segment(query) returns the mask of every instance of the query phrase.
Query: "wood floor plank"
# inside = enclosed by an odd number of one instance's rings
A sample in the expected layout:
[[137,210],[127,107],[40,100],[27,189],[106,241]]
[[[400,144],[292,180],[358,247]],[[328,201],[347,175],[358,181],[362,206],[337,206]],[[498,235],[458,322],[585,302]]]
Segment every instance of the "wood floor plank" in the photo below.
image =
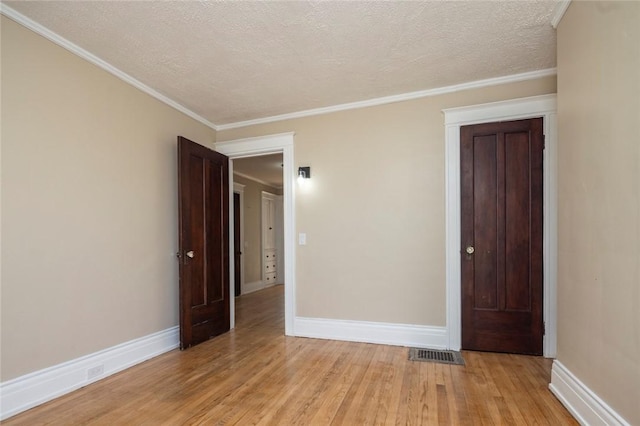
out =
[[372,424],[377,425],[385,425],[393,422],[396,416],[397,408],[399,401],[400,391],[402,384],[402,369],[397,367],[404,364],[404,360],[401,352],[393,350],[388,350],[384,362],[384,367],[385,373],[381,378],[382,384],[380,388],[379,402]]
[[233,425],[522,425],[577,425],[575,421],[548,389],[551,361],[538,357],[472,352],[463,352],[466,366],[409,361],[407,348],[360,343],[284,337],[284,304],[282,285],[236,298],[236,329],[185,351],[172,351],[4,421],[2,425]]
[[[318,408],[316,413],[311,419],[310,424],[317,424],[321,425],[331,424],[333,421],[357,375],[356,371],[352,367],[350,361],[348,367],[344,372],[343,375],[330,386],[324,396],[324,401]],[[367,345],[359,345],[353,348],[354,352],[348,357],[352,360],[359,359],[365,356],[368,350]],[[342,354],[351,345],[343,342]]]
[[373,356],[375,352],[375,345],[366,344],[369,346],[368,350],[364,351],[361,356],[353,361],[351,367],[354,371],[353,381],[351,383],[332,421],[334,424],[357,424],[350,421],[358,407],[356,404],[361,402],[360,388],[363,384],[364,376]]
[[411,410],[411,406],[420,398],[415,396],[417,389],[417,377],[420,363],[415,362],[410,363],[405,363],[405,367],[403,370],[401,393],[396,419],[396,425],[406,425],[411,423],[415,423],[411,417],[411,412],[416,410]]
[[[312,420],[316,414],[321,408],[324,401],[330,398],[333,383],[339,382],[340,378],[346,373],[350,366],[348,353],[344,349],[344,345],[340,345],[337,349],[336,360],[328,371],[326,371],[316,385],[310,384],[309,390],[306,396],[305,404],[295,412],[290,421],[294,424],[312,424]],[[331,418],[335,415],[334,409]]]

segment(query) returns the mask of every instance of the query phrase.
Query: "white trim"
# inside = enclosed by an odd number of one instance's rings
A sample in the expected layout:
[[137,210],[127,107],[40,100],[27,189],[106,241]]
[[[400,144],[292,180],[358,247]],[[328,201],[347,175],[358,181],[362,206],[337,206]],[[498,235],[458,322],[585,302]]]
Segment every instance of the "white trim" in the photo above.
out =
[[549,388],[554,395],[558,398],[567,409],[576,419],[580,424],[595,426],[599,425],[608,426],[630,426],[630,424],[624,419],[605,402],[599,397],[562,364],[559,360],[554,360],[551,373],[551,381]]
[[554,10],[551,22],[552,27],[556,30],[558,26],[567,10],[572,0],[560,0],[557,4]]
[[[293,335],[294,329],[296,287],[295,276],[295,183],[294,162],[294,133],[285,133],[280,134],[229,141],[215,143],[216,150],[228,156],[231,160],[240,158],[277,153],[283,153],[283,181],[284,249],[284,258],[285,266],[284,270],[285,316],[285,335]],[[235,310],[234,298],[230,298],[232,320],[234,324],[234,314]],[[229,170],[231,180],[233,177],[233,161],[231,161]]]
[[557,256],[557,160],[556,95],[552,94],[444,110],[445,118],[446,218],[446,291],[448,343],[449,349],[459,350],[461,346],[460,239],[460,129],[461,125],[513,120],[536,117],[543,117],[546,140],[546,148],[544,152],[544,227],[543,234],[544,256],[544,319],[546,326],[546,333],[544,337],[544,357],[554,357],[556,353],[556,296]]
[[284,199],[282,195],[277,196],[276,211],[276,223],[277,227],[276,236],[276,252],[279,254],[277,258],[277,271],[281,271],[277,274],[275,284],[284,284],[284,276],[281,272],[284,271],[284,233],[283,210],[283,203]]
[[295,322],[295,335],[301,337],[369,343],[437,349],[445,349],[447,345],[447,335],[445,327],[427,326],[376,322],[341,320],[316,318],[296,317]]
[[[244,191],[245,185],[239,183],[233,182],[233,193],[239,193],[240,224],[240,240],[242,245],[241,252],[244,253],[244,239],[245,235],[244,224]],[[244,255],[240,255],[240,269],[241,267],[240,276],[240,283],[241,295],[243,290],[245,281],[245,266]],[[232,219],[235,220],[235,214]],[[234,248],[234,256],[235,254],[235,246]],[[235,227],[231,228],[235,230]],[[234,272],[234,278],[235,276],[235,270]],[[235,293],[235,287],[234,289],[234,295]],[[235,269],[235,263],[234,266]]]
[[[293,146],[293,137],[296,132],[287,132],[283,133],[263,136],[224,141],[219,141],[215,143],[216,150],[234,159],[251,157],[283,152],[286,147]],[[284,168],[284,160],[283,162],[283,170]]]
[[276,186],[269,183],[265,181],[243,173],[237,172],[234,172],[234,175],[237,176],[244,178],[271,188],[278,189],[282,189],[282,186]]
[[25,16],[3,3],[0,3],[0,13],[5,16],[65,49],[93,64],[160,101],[210,128],[218,131],[218,127],[213,123],[166,96],[100,58],[29,18]]
[[[0,3],[0,13],[65,49],[110,73],[118,78],[160,101],[214,130],[219,131],[297,118],[380,105],[433,96],[449,93],[541,78],[557,74],[557,68],[551,68],[469,82],[448,86],[348,103],[284,114],[256,119],[217,125],[166,96],[93,54],[38,23],[20,13],[3,3]],[[564,14],[569,1],[562,1],[559,7],[566,3],[561,13]],[[558,15],[558,22],[563,15]]]
[[558,74],[556,68],[546,69],[475,81],[437,88],[372,99],[320,108],[313,109],[250,120],[232,123],[217,125],[216,129],[220,131],[225,130],[291,119],[324,114],[335,112],[381,105],[434,96],[471,89],[475,89],[541,78]]
[[65,49],[110,73],[118,78],[160,101],[214,130],[219,131],[297,118],[380,105],[445,94],[455,92],[535,79],[555,75],[557,72],[556,68],[545,69],[463,83],[454,85],[355,102],[324,107],[250,120],[217,125],[182,105],[86,50],[20,13],[3,3],[0,3],[0,13]]
[[[175,326],[168,329],[120,344],[58,365],[34,372],[0,384],[0,405],[1,409],[0,418],[2,420],[104,378],[161,354],[177,348],[179,344],[179,327]],[[100,366],[105,370],[102,374],[90,379],[88,377],[88,370]]]

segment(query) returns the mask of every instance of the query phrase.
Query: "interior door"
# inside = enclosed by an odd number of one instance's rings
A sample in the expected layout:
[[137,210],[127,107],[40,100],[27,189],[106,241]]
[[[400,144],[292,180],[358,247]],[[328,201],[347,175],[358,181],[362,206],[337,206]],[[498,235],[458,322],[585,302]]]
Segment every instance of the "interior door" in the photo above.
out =
[[230,326],[229,295],[229,194],[228,157],[182,137],[178,137],[179,234],[179,253],[180,345],[183,350],[229,330]]
[[234,211],[234,282],[234,288],[235,296],[241,296],[241,257],[242,253],[241,237],[240,233],[241,231],[240,194],[234,192]]
[[543,196],[543,157],[544,141],[541,118],[508,122],[461,126],[461,211],[462,345],[463,349],[542,355],[543,347]]

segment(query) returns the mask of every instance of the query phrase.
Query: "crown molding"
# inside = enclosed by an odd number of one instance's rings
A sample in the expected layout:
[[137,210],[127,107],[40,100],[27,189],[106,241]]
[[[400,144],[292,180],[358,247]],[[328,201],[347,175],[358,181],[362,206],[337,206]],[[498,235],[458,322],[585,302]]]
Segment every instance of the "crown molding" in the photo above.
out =
[[474,89],[541,78],[549,76],[553,76],[557,74],[557,68],[549,68],[540,70],[487,79],[470,82],[438,88],[425,90],[355,102],[301,111],[257,119],[219,125],[218,124],[217,129],[219,131],[238,128],[267,123],[330,113],[393,103],[451,93],[465,90]]
[[[0,3],[0,13],[16,22],[40,35],[63,48],[97,66],[138,89],[182,113],[216,131],[226,130],[292,119],[393,103],[434,96],[466,90],[474,89],[541,78],[558,74],[556,68],[552,68],[475,81],[437,88],[342,104],[261,118],[218,125],[208,120],[138,80],[107,62],[20,13],[3,3]],[[569,5],[570,0],[562,0],[558,5],[552,21],[556,26]]]
[[4,4],[0,2],[0,14],[1,14],[36,33],[63,48],[97,66],[136,88],[171,107],[210,128],[217,131],[218,127],[213,123],[166,96],[162,94],[121,70],[61,36]]
[[561,0],[556,6],[552,17],[551,24],[554,29],[557,29],[558,26],[570,4],[572,0]]

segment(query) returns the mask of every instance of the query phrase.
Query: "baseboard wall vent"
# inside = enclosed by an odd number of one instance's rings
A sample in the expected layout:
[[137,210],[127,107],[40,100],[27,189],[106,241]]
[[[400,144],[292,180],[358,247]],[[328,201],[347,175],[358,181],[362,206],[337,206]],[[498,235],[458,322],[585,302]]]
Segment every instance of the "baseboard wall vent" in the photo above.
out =
[[414,361],[434,362],[439,363],[459,365],[465,365],[465,363],[460,352],[448,350],[438,350],[418,348],[410,348],[409,353],[409,360]]

